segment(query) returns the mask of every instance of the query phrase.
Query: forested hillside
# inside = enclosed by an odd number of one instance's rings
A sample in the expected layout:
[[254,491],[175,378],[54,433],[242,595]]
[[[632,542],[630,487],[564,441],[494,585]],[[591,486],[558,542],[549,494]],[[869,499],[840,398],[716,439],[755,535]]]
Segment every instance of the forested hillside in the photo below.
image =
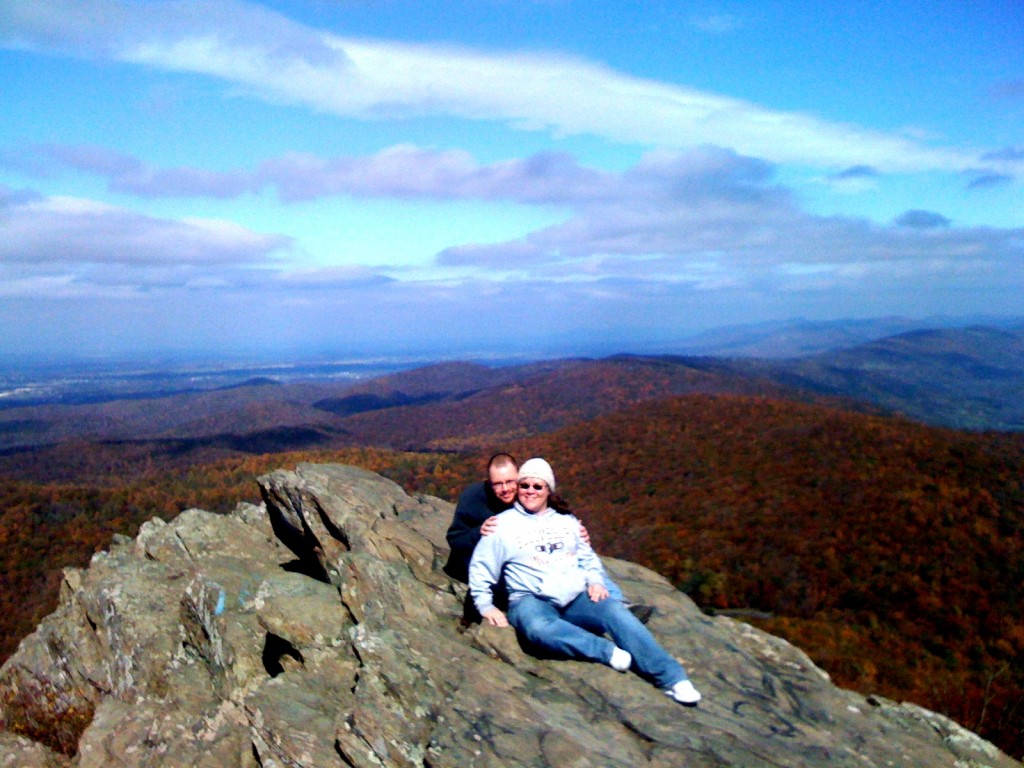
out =
[[[139,523],[155,514],[168,519],[190,506],[226,512],[239,500],[257,501],[256,475],[302,461],[354,463],[383,473],[409,489],[453,499],[466,483],[480,476],[486,455],[498,448],[550,458],[565,493],[587,523],[600,552],[642,563],[664,574],[709,611],[735,611],[802,646],[843,685],[942,710],[1016,755],[1024,754],[1024,620],[1020,590],[1024,579],[1024,434],[974,434],[926,427],[914,422],[775,398],[692,394],[658,399],[656,389],[667,385],[647,362],[639,366],[647,390],[630,386],[625,362],[607,367],[595,416],[583,404],[559,418],[558,403],[583,402],[589,385],[576,366],[559,387],[549,382],[503,389],[504,400],[471,395],[451,402],[398,407],[353,415],[389,425],[409,443],[437,429],[448,452],[396,452],[376,447],[249,454],[227,444],[199,446],[185,442],[74,443],[3,457],[0,467],[0,631],[4,656],[54,604],[62,566],[83,564],[116,533],[133,534]],[[701,371],[679,378],[699,387]],[[683,369],[665,363],[667,382]]]
[[962,429],[1024,431],[1024,401],[1021,396],[1024,373],[1024,336],[1019,329],[970,327],[961,329],[918,330],[877,340],[849,348],[786,361],[762,361],[739,364],[781,383],[801,389],[862,400],[927,423]]
[[709,609],[747,609],[772,615],[757,623],[807,649],[842,685],[912,700],[946,713],[1019,753],[1024,752],[1024,434],[978,435],[926,427],[909,421],[856,414],[818,406],[751,398],[690,396],[645,404],[529,441],[522,449],[551,456],[561,487],[589,525],[598,550],[655,568]]
[[[49,405],[0,409],[0,473],[16,463],[22,471],[33,471],[32,465],[53,467],[53,462],[19,461],[17,454],[29,448],[55,447],[63,454],[55,467],[59,471],[67,457],[61,446],[78,439],[94,443],[151,444],[146,448],[177,462],[183,454],[200,453],[203,461],[216,451],[260,453],[297,448],[336,448],[371,445],[419,450],[469,448],[556,428],[655,397],[694,392],[720,392],[801,397],[801,391],[776,384],[755,372],[733,370],[729,364],[710,359],[617,357],[601,360],[561,360],[497,368],[459,363],[432,365],[360,383],[296,383],[276,386],[262,382],[204,392],[78,405]],[[498,409],[505,413],[499,421],[493,417]]]

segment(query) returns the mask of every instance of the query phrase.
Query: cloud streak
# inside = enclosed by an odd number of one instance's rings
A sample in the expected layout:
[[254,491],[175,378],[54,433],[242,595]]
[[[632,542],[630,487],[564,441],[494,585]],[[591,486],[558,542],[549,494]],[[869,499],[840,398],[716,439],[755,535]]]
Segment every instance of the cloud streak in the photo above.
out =
[[322,158],[307,154],[291,153],[264,161],[255,168],[218,172],[192,168],[156,169],[127,154],[92,146],[36,145],[0,156],[0,165],[48,179],[68,169],[95,174],[106,179],[110,190],[146,198],[202,197],[231,198],[275,187],[282,202],[294,202],[333,197],[503,201],[539,205],[579,205],[587,202],[614,201],[624,197],[651,202],[662,202],[667,198],[697,199],[705,194],[762,197],[774,170],[771,165],[710,146],[687,152],[651,152],[625,173],[612,173],[585,167],[565,152],[542,152],[526,158],[481,165],[468,152],[427,150],[411,145],[395,145],[370,156]]
[[147,264],[240,264],[262,261],[270,254],[287,248],[291,243],[290,237],[259,234],[228,221],[196,218],[176,220],[152,217],[93,201],[67,197],[20,197],[9,195],[6,200],[0,195],[0,214],[4,227],[4,237],[0,243],[0,259],[9,263],[42,264],[56,262],[69,264],[102,263]]
[[634,145],[674,148],[716,144],[777,163],[797,163],[837,170],[866,165],[883,172],[962,171],[984,165],[993,173],[1014,173],[1020,161],[993,156],[983,161],[977,151],[953,147],[936,147],[902,136],[824,120],[809,114],[768,109],[752,103],[682,86],[629,76],[602,65],[577,58],[535,53],[490,53],[462,48],[343,38],[299,24],[271,11],[235,0],[212,0],[204,3],[91,0],[70,6],[55,0],[18,0],[4,4],[0,19],[8,47],[30,47],[81,56],[103,57],[167,70],[213,76],[264,99],[367,120],[442,114],[472,120],[499,120],[521,130],[542,130],[564,135],[585,134]]

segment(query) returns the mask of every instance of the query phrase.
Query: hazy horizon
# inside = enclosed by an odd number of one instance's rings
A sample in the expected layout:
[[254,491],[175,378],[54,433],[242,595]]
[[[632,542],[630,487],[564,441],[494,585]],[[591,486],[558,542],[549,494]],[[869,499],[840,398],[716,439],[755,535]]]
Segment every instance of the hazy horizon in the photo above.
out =
[[[723,325],[665,340],[647,340],[634,343],[610,337],[594,343],[565,338],[531,355],[512,348],[454,348],[450,346],[434,348],[392,346],[388,348],[368,346],[344,349],[326,349],[316,344],[306,348],[158,349],[73,354],[38,351],[23,353],[0,353],[0,375],[14,377],[27,371],[58,376],[64,371],[77,372],[93,370],[99,375],[111,372],[144,374],[156,370],[167,372],[219,371],[248,369],[269,371],[294,367],[407,368],[446,362],[469,362],[500,366],[549,359],[637,354],[723,355],[731,342],[747,345],[772,344],[778,335],[800,331],[824,334],[831,328],[840,332],[862,330],[869,339],[879,338],[912,330],[957,329],[980,326],[1024,332],[1024,315],[935,316],[918,319],[899,316],[868,318],[846,318],[817,322],[798,317],[764,323]],[[739,356],[758,356],[755,352]]]

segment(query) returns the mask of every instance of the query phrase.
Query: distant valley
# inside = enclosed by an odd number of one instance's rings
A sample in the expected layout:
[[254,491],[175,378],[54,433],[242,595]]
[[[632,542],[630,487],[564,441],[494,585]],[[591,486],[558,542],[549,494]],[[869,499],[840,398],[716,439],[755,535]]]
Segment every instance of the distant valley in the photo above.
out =
[[[496,443],[510,436],[548,430],[648,399],[687,393],[756,394],[802,400],[839,399],[848,407],[897,413],[924,423],[963,429],[1014,431],[1024,430],[1024,331],[975,327],[913,331],[815,355],[784,359],[659,355],[621,355],[600,359],[568,359],[495,366],[464,362],[438,363],[371,378],[310,373],[284,380],[262,375],[211,388],[197,388],[179,374],[165,380],[149,373],[144,386],[122,395],[125,379],[105,394],[98,380],[89,396],[17,406],[12,398],[0,410],[0,451],[7,453],[71,441],[164,441],[180,450],[189,443],[257,453],[295,448],[371,445],[415,450],[462,449]],[[511,398],[519,407],[503,406]]]

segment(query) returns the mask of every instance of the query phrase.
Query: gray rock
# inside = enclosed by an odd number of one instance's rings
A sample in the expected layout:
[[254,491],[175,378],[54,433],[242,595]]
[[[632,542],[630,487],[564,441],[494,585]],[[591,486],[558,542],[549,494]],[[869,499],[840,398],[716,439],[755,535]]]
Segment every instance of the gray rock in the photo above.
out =
[[66,768],[71,762],[63,756],[56,753],[44,746],[23,736],[0,730],[0,768]]
[[664,646],[684,663],[705,698],[697,708],[680,707],[641,679],[596,664],[541,660],[523,652],[513,631],[462,622],[465,587],[442,574],[451,504],[427,496],[412,496],[380,476],[355,467],[300,465],[294,472],[278,471],[259,479],[264,505],[241,505],[229,516],[188,509],[171,523],[151,520],[134,540],[121,538],[83,570],[66,570],[59,604],[0,670],[0,765],[50,768],[116,766],[236,766],[243,768],[354,766],[602,766],[801,766],[998,768],[1021,765],[954,722],[924,709],[838,689],[798,648],[733,619],[707,616],[661,577],[632,563],[605,561],[626,592],[658,608],[649,626]]

